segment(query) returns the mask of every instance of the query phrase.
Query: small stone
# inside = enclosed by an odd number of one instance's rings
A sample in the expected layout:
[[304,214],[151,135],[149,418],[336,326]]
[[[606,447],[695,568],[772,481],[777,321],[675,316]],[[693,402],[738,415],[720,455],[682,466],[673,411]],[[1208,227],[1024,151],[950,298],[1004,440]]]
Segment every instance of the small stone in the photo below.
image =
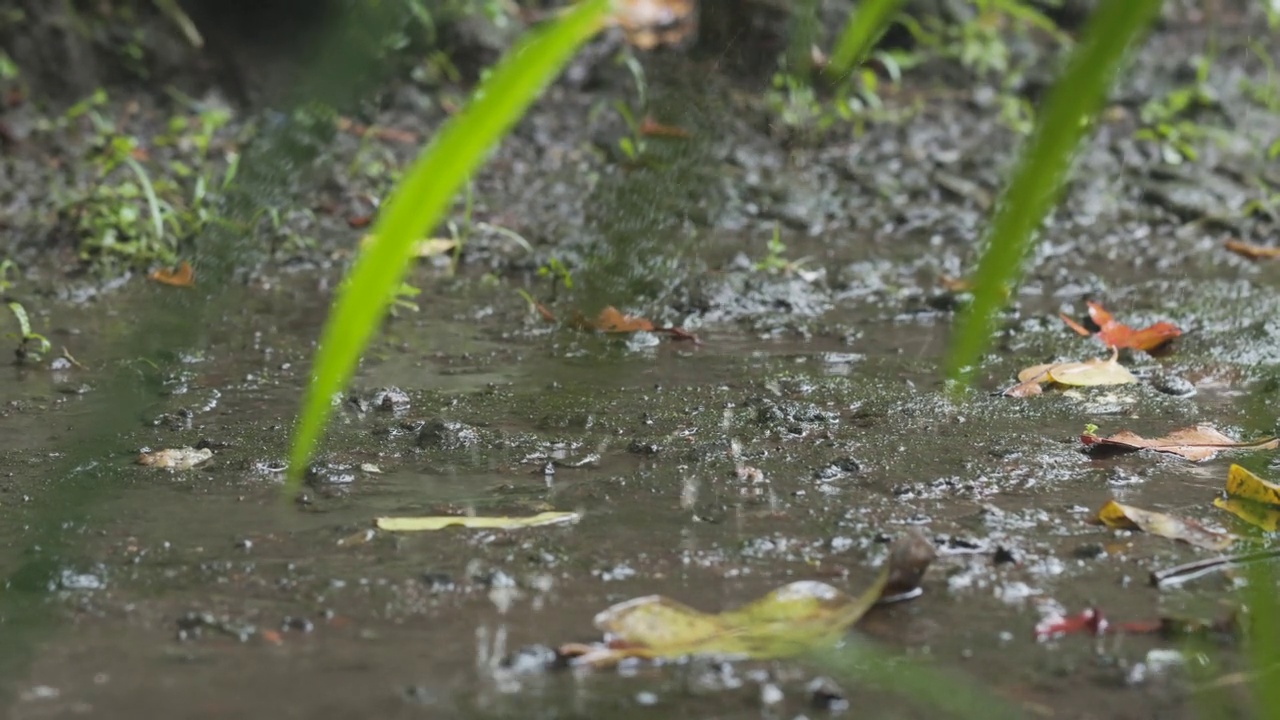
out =
[[451,451],[471,447],[480,442],[480,435],[476,428],[463,423],[436,418],[423,426],[418,435],[417,443],[420,448]]

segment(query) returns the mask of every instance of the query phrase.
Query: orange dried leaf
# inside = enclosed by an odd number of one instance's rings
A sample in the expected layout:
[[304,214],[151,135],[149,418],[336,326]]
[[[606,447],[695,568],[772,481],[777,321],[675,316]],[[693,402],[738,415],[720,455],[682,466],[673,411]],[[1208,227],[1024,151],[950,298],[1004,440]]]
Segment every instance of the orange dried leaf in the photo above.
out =
[[689,132],[677,126],[661,123],[657,121],[651,116],[646,115],[642,120],[638,128],[639,135],[650,137],[654,137],[674,139],[687,139],[691,137]]
[[1195,462],[1206,460],[1225,450],[1268,450],[1280,447],[1280,438],[1267,438],[1244,442],[1234,440],[1215,429],[1207,426],[1193,426],[1172,431],[1163,437],[1148,439],[1126,430],[1121,431],[1105,438],[1087,432],[1079,437],[1086,446],[1123,450],[1152,450],[1176,455]]
[[613,306],[608,306],[601,311],[592,324],[594,329],[606,333],[620,333],[649,332],[654,330],[653,324],[645,318],[624,315]]
[[534,309],[544,321],[551,323],[555,323],[556,319],[553,313],[546,308],[542,303],[535,302],[533,305]]
[[[1169,322],[1158,322],[1140,330],[1136,330],[1115,320],[1113,316],[1098,303],[1089,300],[1087,304],[1090,319],[1098,329],[1095,335],[1105,346],[1113,348],[1124,348],[1148,351],[1155,350],[1181,334],[1181,330]],[[1059,315],[1069,327],[1081,335],[1090,335],[1089,331],[1080,324],[1063,315]]]
[[660,45],[676,45],[691,35],[695,28],[695,0],[618,0],[615,4],[617,11],[611,19],[612,24],[622,29],[628,43],[642,50],[648,50]]
[[1229,239],[1224,242],[1224,247],[1230,251],[1252,260],[1280,258],[1280,247],[1273,247],[1257,245],[1234,239]]
[[377,139],[396,143],[414,145],[418,144],[418,137],[413,133],[398,129],[364,125],[344,117],[338,117],[336,125],[339,130],[359,137],[370,136]]
[[188,261],[182,261],[175,269],[171,270],[163,268],[154,271],[148,275],[149,279],[159,283],[176,287],[192,287],[194,283],[194,272]]

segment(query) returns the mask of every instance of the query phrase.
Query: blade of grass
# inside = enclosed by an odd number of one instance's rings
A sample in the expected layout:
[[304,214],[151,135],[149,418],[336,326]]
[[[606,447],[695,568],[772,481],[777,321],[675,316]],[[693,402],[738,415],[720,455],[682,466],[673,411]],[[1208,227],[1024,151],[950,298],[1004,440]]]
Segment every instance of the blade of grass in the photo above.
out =
[[991,333],[996,314],[1005,301],[1005,287],[1012,287],[1031,242],[1031,237],[1059,196],[1073,154],[1087,128],[1088,123],[1101,107],[1113,78],[1123,62],[1127,48],[1144,32],[1160,7],[1161,0],[1126,0],[1098,3],[1064,69],[1047,98],[1028,144],[1023,148],[1017,165],[1003,192],[986,239],[986,246],[974,277],[974,299],[958,319],[948,362],[948,376],[966,385]]
[[846,22],[827,67],[828,74],[832,79],[840,80],[848,77],[857,63],[861,62],[875,41],[887,26],[902,4],[902,0],[867,0],[861,2]]
[[332,412],[331,397],[345,387],[401,282],[411,257],[413,243],[438,222],[461,186],[575,52],[600,29],[611,6],[610,0],[586,0],[531,33],[506,54],[474,92],[466,106],[446,123],[412,165],[381,212],[372,232],[373,240],[361,250],[340,289],[323,328],[301,414],[293,436],[287,487],[294,490]]

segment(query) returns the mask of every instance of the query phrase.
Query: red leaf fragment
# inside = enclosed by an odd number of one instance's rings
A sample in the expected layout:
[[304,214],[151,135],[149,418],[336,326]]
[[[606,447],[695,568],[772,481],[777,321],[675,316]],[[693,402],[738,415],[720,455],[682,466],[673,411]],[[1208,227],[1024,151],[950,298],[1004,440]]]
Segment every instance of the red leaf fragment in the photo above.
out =
[[[589,318],[578,311],[574,312],[567,324],[575,329],[592,332],[600,332],[608,334],[628,334],[638,332],[650,332],[666,334],[674,341],[689,341],[700,345],[701,341],[696,335],[680,327],[658,327],[646,318],[626,315],[613,306],[607,306],[594,318]],[[552,323],[558,322],[555,315],[541,303],[533,302],[532,306],[544,321]]]
[[[1180,329],[1168,322],[1161,321],[1140,330],[1136,330],[1115,320],[1113,316],[1098,303],[1089,300],[1087,304],[1090,319],[1099,330],[1094,334],[1105,346],[1113,348],[1124,348],[1148,351],[1157,349],[1182,334]],[[1064,315],[1059,316],[1073,331],[1086,336],[1091,334],[1087,328]]]
[[1109,630],[1109,623],[1098,609],[1092,607],[1073,615],[1065,617],[1057,616],[1046,618],[1037,624],[1035,628],[1035,640],[1043,641],[1077,633],[1086,633],[1096,636],[1101,636]]

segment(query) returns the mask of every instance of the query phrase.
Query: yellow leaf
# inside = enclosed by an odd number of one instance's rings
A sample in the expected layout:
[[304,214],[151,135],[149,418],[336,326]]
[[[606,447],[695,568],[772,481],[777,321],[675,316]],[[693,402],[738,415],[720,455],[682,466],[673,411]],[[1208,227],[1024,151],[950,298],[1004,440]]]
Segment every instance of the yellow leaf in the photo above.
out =
[[1093,359],[1083,362],[1058,364],[1049,369],[1047,373],[1052,381],[1062,385],[1075,386],[1096,386],[1135,383],[1136,379],[1127,369],[1119,364],[1114,357],[1107,359]]
[[1267,505],[1280,506],[1280,486],[1264,480],[1248,470],[1236,464],[1232,464],[1229,469],[1225,487],[1226,494],[1231,497],[1248,500]]
[[651,659],[697,655],[738,658],[776,658],[796,655],[825,643],[834,643],[885,594],[894,577],[895,590],[912,590],[934,556],[933,547],[920,535],[909,535],[895,544],[889,558],[871,586],[857,598],[820,581],[800,581],[787,584],[740,608],[718,614],[707,614],[668,598],[655,595],[637,598],[613,606],[596,615],[595,625],[607,635],[608,644],[597,647],[574,646],[576,664],[592,666],[610,665],[628,657]]
[[1224,550],[1234,542],[1233,536],[1208,530],[1194,521],[1121,504],[1111,499],[1097,512],[1097,520],[1107,527],[1115,529],[1135,529],[1217,551]]
[[380,529],[395,532],[412,532],[440,530],[449,527],[462,527],[474,529],[513,529],[570,523],[578,520],[580,516],[577,512],[560,512],[550,511],[527,517],[444,516],[398,517],[383,517],[375,519],[375,526]]

